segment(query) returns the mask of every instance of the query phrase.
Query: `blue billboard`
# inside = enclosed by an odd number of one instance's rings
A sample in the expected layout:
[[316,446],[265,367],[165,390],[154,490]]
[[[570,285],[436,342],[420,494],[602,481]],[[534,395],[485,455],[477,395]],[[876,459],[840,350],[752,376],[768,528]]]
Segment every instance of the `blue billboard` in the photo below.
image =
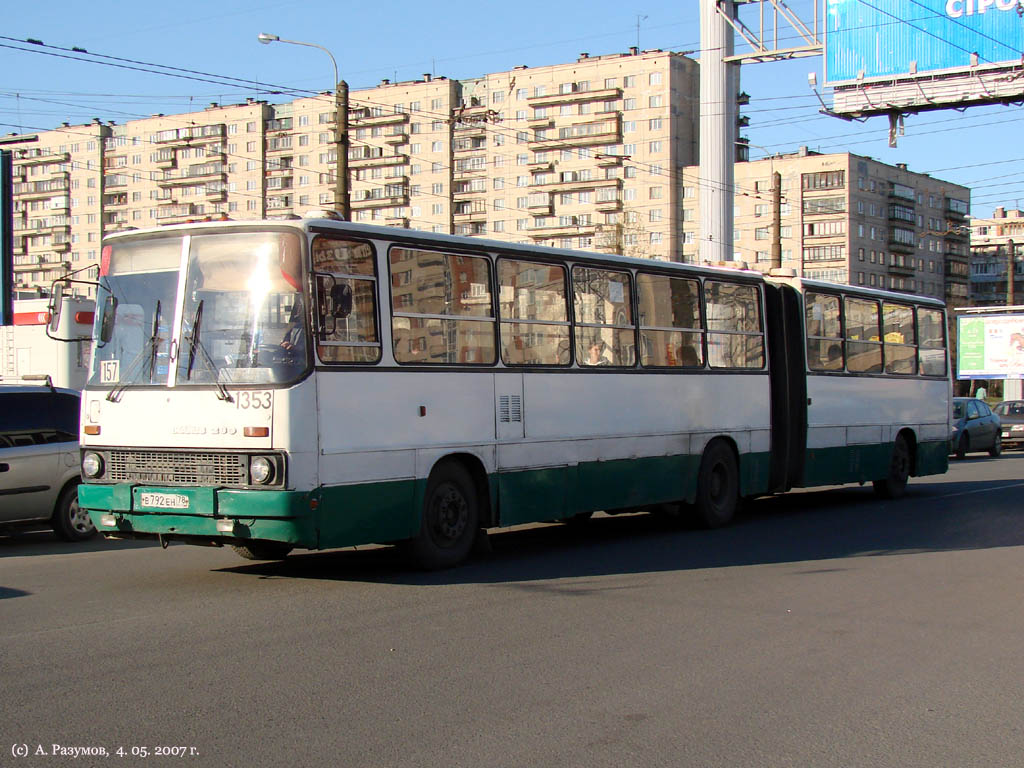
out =
[[1018,0],[825,0],[825,80],[827,84],[924,74],[931,71],[965,69],[973,65],[1020,64],[1024,53],[1024,25]]

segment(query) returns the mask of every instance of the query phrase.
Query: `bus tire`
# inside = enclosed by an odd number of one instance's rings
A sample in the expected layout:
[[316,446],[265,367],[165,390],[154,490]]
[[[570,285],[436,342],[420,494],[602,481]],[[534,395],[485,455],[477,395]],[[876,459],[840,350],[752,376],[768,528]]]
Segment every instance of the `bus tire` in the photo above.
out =
[[252,560],[282,560],[291,552],[292,547],[286,544],[277,542],[254,542],[243,545],[232,545],[232,549],[240,556],[245,559]]
[[445,462],[436,467],[429,477],[425,493],[419,533],[409,544],[408,550],[413,561],[420,567],[427,570],[435,570],[452,567],[464,561],[470,555],[479,527],[479,514],[475,484],[470,475],[462,465],[454,462]]
[[80,508],[78,504],[77,485],[73,483],[62,491],[57,501],[51,521],[51,525],[57,537],[65,541],[74,542],[87,540],[95,535],[97,531],[86,511]]
[[702,457],[699,471],[694,512],[698,523],[707,528],[717,528],[730,524],[735,514],[739,500],[739,476],[736,457],[731,447],[723,441],[717,440],[709,444]]
[[897,436],[894,442],[890,461],[889,472],[886,478],[873,481],[873,487],[876,493],[883,498],[892,499],[900,498],[904,495],[910,473],[911,463],[910,451],[905,437],[901,434]]

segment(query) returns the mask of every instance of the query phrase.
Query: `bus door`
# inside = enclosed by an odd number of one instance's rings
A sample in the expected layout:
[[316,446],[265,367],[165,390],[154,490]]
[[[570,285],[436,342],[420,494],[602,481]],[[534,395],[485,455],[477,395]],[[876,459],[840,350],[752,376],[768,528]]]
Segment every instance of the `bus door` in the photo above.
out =
[[807,424],[807,399],[805,353],[802,318],[802,302],[799,292],[791,286],[766,283],[765,287],[770,374],[772,435],[771,440],[771,469],[770,486],[773,491],[780,492],[801,484],[806,446]]

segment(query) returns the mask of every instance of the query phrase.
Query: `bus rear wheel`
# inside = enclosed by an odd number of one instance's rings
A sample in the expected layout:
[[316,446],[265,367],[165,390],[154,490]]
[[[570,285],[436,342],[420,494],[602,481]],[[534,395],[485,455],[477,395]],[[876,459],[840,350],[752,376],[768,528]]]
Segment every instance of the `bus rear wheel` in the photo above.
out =
[[455,566],[467,558],[473,546],[479,524],[479,516],[476,491],[472,478],[463,466],[453,462],[447,462],[434,469],[427,484],[419,533],[409,544],[409,552],[413,561],[420,567],[430,571]]
[[291,552],[292,547],[286,544],[275,542],[255,542],[243,545],[232,545],[232,549],[240,556],[249,560],[282,560]]
[[739,488],[738,469],[735,454],[729,445],[719,440],[711,443],[706,449],[701,461],[698,479],[696,500],[694,510],[698,523],[709,528],[717,528],[730,524],[735,514],[739,500]]
[[878,495],[884,498],[893,499],[899,498],[904,495],[910,473],[911,463],[910,453],[906,439],[903,435],[898,435],[893,446],[888,476],[880,480],[873,481],[873,488]]

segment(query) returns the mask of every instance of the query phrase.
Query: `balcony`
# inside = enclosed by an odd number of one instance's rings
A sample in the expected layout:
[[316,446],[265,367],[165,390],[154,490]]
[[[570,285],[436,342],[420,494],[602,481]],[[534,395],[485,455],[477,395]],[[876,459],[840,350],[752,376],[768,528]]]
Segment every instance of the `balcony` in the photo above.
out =
[[916,253],[917,249],[917,245],[896,240],[891,237],[888,240],[888,246],[890,250],[902,253],[911,254]]
[[565,179],[554,182],[550,182],[543,184],[531,184],[530,188],[533,189],[543,188],[545,192],[557,193],[582,190],[592,190],[598,188],[612,188],[621,189],[623,183],[622,179],[611,179],[601,178],[599,179]]
[[606,119],[589,123],[580,123],[558,128],[559,138],[535,138],[529,142],[530,148],[535,151],[540,151],[587,146],[616,144],[621,142],[621,123],[617,114],[613,119]]
[[486,195],[487,191],[486,187],[482,186],[475,187],[469,186],[461,188],[457,187],[452,190],[452,198],[460,200],[468,198],[472,199],[478,196]]
[[391,196],[357,199],[352,199],[350,205],[353,210],[363,210],[386,207],[395,207],[408,205],[409,199],[407,194]]
[[409,227],[409,219],[406,217],[395,217],[386,217],[385,222],[386,226],[408,229]]
[[384,136],[384,142],[391,145],[399,145],[409,143],[409,134],[404,132],[403,132],[389,134]]
[[13,185],[13,194],[20,200],[28,200],[48,198],[57,195],[64,195],[69,191],[70,185],[67,179],[55,181],[45,181],[27,182]]
[[156,184],[161,187],[193,185],[202,182],[218,181],[226,183],[226,173],[219,163],[216,167],[207,168],[202,166],[185,169],[175,172],[171,170],[165,170],[162,179],[157,180]]
[[50,164],[70,162],[71,158],[70,153],[66,152],[60,153],[52,153],[47,151],[35,149],[36,150],[24,150],[22,155],[15,157],[16,164],[21,166]]
[[603,213],[608,213],[622,211],[623,201],[617,197],[616,198],[607,200],[598,200],[596,203],[596,210]]
[[611,89],[589,90],[530,97],[527,100],[528,104],[535,107],[563,105],[597,101],[610,101],[620,99],[623,91],[619,88]]
[[349,160],[349,166],[351,170],[373,167],[386,166],[406,165],[408,162],[408,155],[404,154],[384,155],[373,157],[368,156],[358,157],[353,157],[350,153]]
[[409,122],[411,116],[407,113],[397,113],[374,116],[369,116],[357,117],[355,113],[350,112],[349,119],[350,128],[380,126],[385,125],[404,124]]
[[194,216],[194,206],[190,203],[178,204],[171,206],[158,208],[155,217],[160,223],[172,223],[176,220],[189,218]]
[[915,272],[915,267],[911,264],[904,262],[897,261],[896,263],[890,263],[888,266],[888,272],[893,275],[912,277]]
[[591,223],[589,224],[581,224],[555,225],[539,227],[533,227],[527,230],[527,234],[533,239],[538,240],[564,236],[594,235],[598,229],[596,224]]
[[622,155],[615,155],[599,153],[595,155],[596,165],[601,168],[616,167],[621,167],[626,157]]

